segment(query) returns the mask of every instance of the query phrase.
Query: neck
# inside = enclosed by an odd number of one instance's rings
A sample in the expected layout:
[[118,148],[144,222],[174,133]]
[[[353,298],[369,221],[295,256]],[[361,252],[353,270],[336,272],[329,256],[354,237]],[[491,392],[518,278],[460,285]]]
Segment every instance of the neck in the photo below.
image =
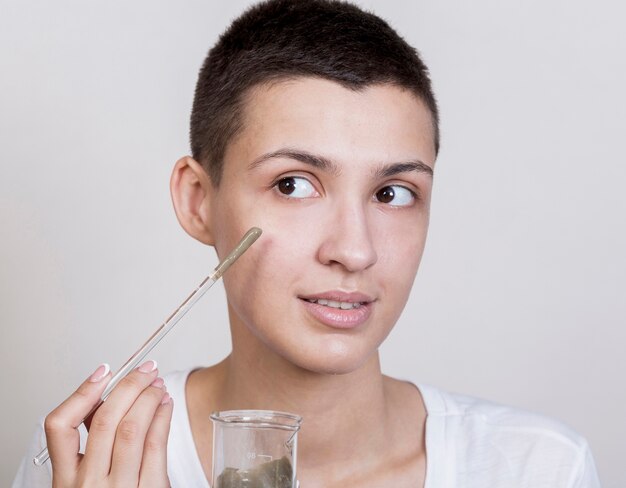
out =
[[336,375],[316,373],[302,369],[270,351],[259,341],[243,345],[237,344],[237,334],[233,331],[233,353],[218,367],[220,372],[218,409],[261,409],[283,411],[299,414],[304,419],[298,442],[299,467],[304,470],[315,467],[333,471],[345,470],[346,464],[358,454],[364,462],[370,457],[374,463],[376,456],[389,440],[389,436],[385,436],[387,425],[387,404],[384,381],[380,368],[378,353],[374,353],[360,368],[347,374]]

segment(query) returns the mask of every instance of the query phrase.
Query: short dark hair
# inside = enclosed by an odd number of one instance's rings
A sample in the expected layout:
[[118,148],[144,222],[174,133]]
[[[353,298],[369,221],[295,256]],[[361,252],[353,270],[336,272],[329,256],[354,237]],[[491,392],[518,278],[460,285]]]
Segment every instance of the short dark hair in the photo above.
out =
[[219,185],[223,167],[223,160],[227,145],[242,127],[242,114],[245,95],[254,87],[265,82],[301,77],[318,77],[334,81],[352,90],[359,90],[374,84],[393,84],[410,90],[425,103],[432,115],[435,151],[439,150],[438,110],[427,68],[414,48],[401,38],[384,20],[349,3],[335,0],[268,0],[252,6],[233,22],[209,52],[200,71],[196,87],[191,118],[190,133],[192,156],[203,165],[215,186]]

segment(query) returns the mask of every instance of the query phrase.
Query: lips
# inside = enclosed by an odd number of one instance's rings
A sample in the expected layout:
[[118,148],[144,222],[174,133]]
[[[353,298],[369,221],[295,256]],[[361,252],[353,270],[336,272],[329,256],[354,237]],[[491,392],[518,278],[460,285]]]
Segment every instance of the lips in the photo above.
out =
[[322,299],[308,299],[307,301],[310,303],[316,303],[320,305],[327,306],[333,308],[345,310],[349,310],[354,308],[358,308],[363,304],[360,302],[349,302],[337,301]]
[[351,292],[351,293],[335,291],[312,295],[299,297],[308,313],[318,321],[329,327],[340,329],[352,329],[356,328],[367,321],[372,311],[375,300],[369,296],[359,292]]

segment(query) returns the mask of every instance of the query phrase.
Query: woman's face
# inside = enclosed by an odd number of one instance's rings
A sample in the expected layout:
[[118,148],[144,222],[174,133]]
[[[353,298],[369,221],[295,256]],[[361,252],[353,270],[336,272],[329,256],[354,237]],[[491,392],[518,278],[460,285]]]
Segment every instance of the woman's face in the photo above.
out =
[[263,235],[224,277],[235,339],[256,344],[260,350],[277,355],[306,370],[327,373],[352,372],[370,358],[393,327],[406,302],[422,255],[427,232],[435,155],[431,117],[427,107],[410,92],[390,85],[375,85],[360,91],[351,91],[334,82],[311,78],[302,78],[255,88],[246,102],[243,128],[228,146],[221,183],[209,199],[210,224],[219,257],[223,257],[252,225],[262,228]]

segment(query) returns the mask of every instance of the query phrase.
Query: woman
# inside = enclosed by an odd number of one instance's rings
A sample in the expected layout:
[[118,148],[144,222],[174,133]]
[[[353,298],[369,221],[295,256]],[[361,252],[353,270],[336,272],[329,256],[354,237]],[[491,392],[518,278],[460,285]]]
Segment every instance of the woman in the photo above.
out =
[[[180,158],[174,168],[170,187],[179,224],[194,238],[213,247],[222,258],[251,226],[262,227],[264,234],[224,277],[233,345],[231,354],[217,365],[162,377],[151,360],[124,379],[92,418],[84,456],[80,455],[78,426],[110,380],[109,366],[101,365],[79,389],[45,419],[45,432],[51,457],[51,471],[22,464],[16,486],[163,486],[206,487],[211,470],[211,427],[208,417],[212,411],[251,408],[294,412],[305,418],[299,438],[298,479],[303,487],[357,486],[362,487],[599,487],[591,455],[584,439],[555,421],[515,410],[382,376],[377,349],[396,322],[406,302],[421,259],[427,233],[433,174],[439,145],[438,114],[426,68],[415,52],[384,21],[349,4],[324,1],[272,1],[258,4],[235,21],[210,52],[199,75],[191,121],[192,156]],[[33,444],[33,453],[45,442],[40,435]]]

